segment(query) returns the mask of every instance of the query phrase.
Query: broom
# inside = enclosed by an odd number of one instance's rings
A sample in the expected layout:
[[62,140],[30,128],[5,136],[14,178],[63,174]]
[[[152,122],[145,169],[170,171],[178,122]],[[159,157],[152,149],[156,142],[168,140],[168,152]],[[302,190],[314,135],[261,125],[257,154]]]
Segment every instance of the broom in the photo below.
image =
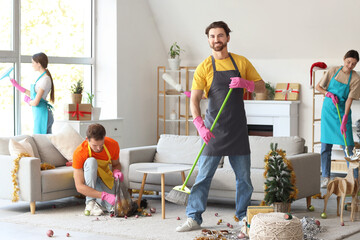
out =
[[[342,134],[344,139],[345,147],[345,151],[346,157],[350,157],[349,155],[348,148],[345,136],[345,134]],[[336,104],[336,106],[337,110],[340,123],[340,127],[342,123],[341,116],[339,110],[338,104]]]
[[[165,199],[170,202],[177,204],[186,206],[187,204],[190,191],[186,186],[187,183],[197,163],[199,158],[202,153],[204,148],[207,144],[204,142],[193,164],[191,169],[188,174],[187,177],[184,182],[183,185],[179,186],[175,186],[169,193],[166,197]],[[230,88],[226,96],[218,113],[210,129],[211,132],[214,128],[222,111],[225,106],[228,99],[233,89],[234,88]]]

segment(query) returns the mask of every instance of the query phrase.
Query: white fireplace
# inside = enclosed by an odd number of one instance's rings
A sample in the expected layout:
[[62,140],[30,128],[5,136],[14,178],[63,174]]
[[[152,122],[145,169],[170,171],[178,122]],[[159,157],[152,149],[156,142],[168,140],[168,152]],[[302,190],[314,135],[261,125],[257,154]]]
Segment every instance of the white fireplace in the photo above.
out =
[[290,101],[252,100],[244,100],[247,119],[247,125],[268,125],[273,127],[273,136],[298,136],[298,108],[300,101]]

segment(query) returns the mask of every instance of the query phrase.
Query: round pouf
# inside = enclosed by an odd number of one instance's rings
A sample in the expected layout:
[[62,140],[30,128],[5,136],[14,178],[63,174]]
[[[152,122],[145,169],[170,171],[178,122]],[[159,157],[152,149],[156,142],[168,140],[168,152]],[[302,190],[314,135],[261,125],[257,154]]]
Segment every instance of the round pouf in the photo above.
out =
[[286,220],[284,217],[284,213],[274,212],[270,213],[260,213],[254,216],[251,221],[249,236],[251,240],[303,240],[303,235],[302,226],[300,221],[297,217],[293,216],[292,220]]

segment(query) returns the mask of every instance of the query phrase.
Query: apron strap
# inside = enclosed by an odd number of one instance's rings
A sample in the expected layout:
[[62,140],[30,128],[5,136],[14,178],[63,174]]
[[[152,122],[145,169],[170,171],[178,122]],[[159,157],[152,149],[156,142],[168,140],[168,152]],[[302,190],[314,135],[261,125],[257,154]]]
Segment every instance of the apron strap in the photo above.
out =
[[[229,54],[231,60],[236,71],[239,72],[240,78],[241,76],[241,75],[240,71],[239,71],[237,66],[232,56],[231,55],[230,51],[228,54]],[[211,56],[213,68],[213,71],[215,74],[216,70],[215,59],[212,54]]]

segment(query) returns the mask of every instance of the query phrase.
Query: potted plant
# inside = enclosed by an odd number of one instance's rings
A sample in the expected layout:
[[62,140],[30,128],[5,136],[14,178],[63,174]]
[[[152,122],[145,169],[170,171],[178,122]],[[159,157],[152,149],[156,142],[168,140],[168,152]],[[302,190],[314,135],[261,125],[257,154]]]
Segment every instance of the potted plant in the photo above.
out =
[[72,94],[72,103],[75,104],[80,104],[82,99],[83,85],[83,80],[79,79],[81,80],[76,81],[73,85],[72,84],[70,90]]
[[94,94],[87,92],[86,91],[87,95],[87,101],[90,105],[91,103],[92,109],[92,120],[96,120],[95,121],[99,120],[101,111],[101,108],[99,107],[94,107],[93,102],[94,104]]
[[275,89],[271,84],[270,82],[266,82],[265,85],[265,92],[263,93],[254,93],[254,96],[256,100],[265,100],[269,99],[272,100],[274,98],[275,94]]
[[271,150],[268,155],[265,156],[265,170],[264,174],[265,180],[265,195],[264,200],[267,205],[274,205],[274,212],[289,212],[290,208],[290,204],[296,199],[297,191],[295,184],[295,175],[290,161],[286,159],[286,153],[280,149],[277,149],[277,143],[271,143],[270,146]]
[[184,50],[180,48],[180,46],[176,43],[178,42],[175,42],[171,45],[169,53],[170,58],[168,60],[170,69],[173,70],[179,70],[180,66],[180,60],[181,62],[180,55],[181,51],[185,51]]

